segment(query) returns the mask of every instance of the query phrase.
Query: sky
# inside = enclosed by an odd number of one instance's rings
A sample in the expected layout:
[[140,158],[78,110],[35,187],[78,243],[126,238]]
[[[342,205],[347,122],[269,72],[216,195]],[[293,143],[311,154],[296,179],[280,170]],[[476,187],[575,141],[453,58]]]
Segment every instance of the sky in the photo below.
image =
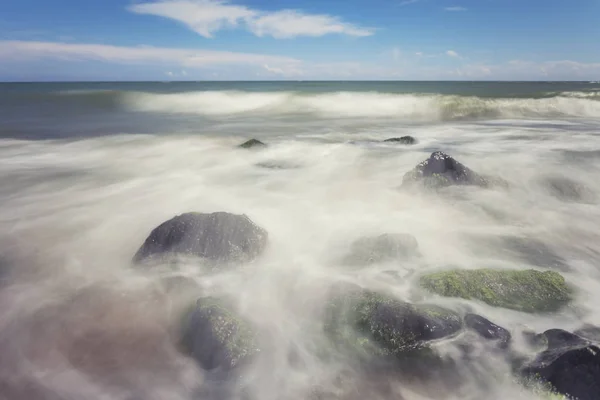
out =
[[10,0],[0,2],[0,81],[244,80],[600,80],[600,0],[237,0]]

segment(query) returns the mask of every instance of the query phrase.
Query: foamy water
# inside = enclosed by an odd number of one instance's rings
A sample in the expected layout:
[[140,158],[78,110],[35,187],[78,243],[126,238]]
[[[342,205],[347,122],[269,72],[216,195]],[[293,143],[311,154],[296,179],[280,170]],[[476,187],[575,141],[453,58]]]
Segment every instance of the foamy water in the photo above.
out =
[[[600,103],[587,99],[472,100],[497,111],[496,119],[439,123],[445,97],[372,94],[355,95],[346,93],[295,96],[290,93],[209,93],[127,94],[125,104],[143,113],[185,113],[224,118],[189,133],[118,134],[56,140],[24,140],[13,137],[0,140],[0,254],[4,258],[0,292],[0,395],[7,399],[186,399],[247,398],[264,400],[313,398],[316,386],[340,399],[536,399],[540,397],[516,383],[506,362],[491,355],[487,361],[458,370],[465,382],[453,392],[430,382],[406,381],[403,377],[365,376],[343,357],[321,358],[324,336],[317,328],[327,287],[341,279],[389,292],[406,301],[425,299],[458,311],[467,307],[511,331],[518,346],[524,327],[540,332],[550,328],[573,330],[586,323],[600,325],[600,230],[600,212],[598,208],[600,160]],[[471,302],[437,298],[417,289],[418,274],[448,266],[470,267],[544,268],[521,260],[498,256],[474,239],[486,235],[505,235],[538,239],[565,260],[564,276],[577,290],[574,305],[554,315],[530,315]],[[132,268],[131,258],[154,227],[176,215],[191,211],[244,213],[269,232],[270,243],[264,256],[243,268],[206,275],[191,261],[180,270]],[[173,341],[181,310],[202,294],[220,295],[233,300],[239,311],[259,328],[262,353],[240,376],[234,390],[177,352]],[[511,183],[508,189],[451,188],[440,195],[398,190],[404,174],[435,150],[445,151],[478,173],[498,176]],[[383,233],[410,233],[417,239],[423,259],[414,263],[390,262],[360,269],[347,269],[340,262],[355,239]],[[235,147],[247,138],[242,128],[257,129],[262,120],[270,130],[262,136],[271,146],[258,152]],[[196,290],[168,292],[159,283],[168,274],[191,277],[199,286]],[[275,130],[278,114],[304,112],[292,132]],[[385,144],[380,140],[409,133],[420,141],[411,147]],[[586,187],[581,194],[550,184],[560,178]],[[388,119],[399,115],[429,118],[429,123],[403,124]],[[244,113],[256,123],[229,120],[226,115]],[[219,125],[236,126],[239,133],[220,134]],[[368,121],[339,122],[348,116],[374,118]],[[340,390],[336,382],[341,373],[350,377]]]

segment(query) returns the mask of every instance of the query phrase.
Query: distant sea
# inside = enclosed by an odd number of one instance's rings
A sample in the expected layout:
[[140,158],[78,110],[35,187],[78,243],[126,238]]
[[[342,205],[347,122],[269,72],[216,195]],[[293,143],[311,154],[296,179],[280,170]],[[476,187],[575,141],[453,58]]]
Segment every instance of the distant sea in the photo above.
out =
[[[461,313],[474,312],[511,331],[515,348],[529,356],[523,334],[555,328],[573,331],[587,324],[600,326],[600,82],[161,82],[83,83],[0,83],[0,395],[10,399],[250,399],[254,400],[363,399],[545,399],[522,386],[510,375],[511,362],[483,343],[459,337],[472,353],[463,358],[457,347],[444,347],[462,386],[440,388],[437,375],[424,383],[392,375],[387,394],[374,393],[384,383],[363,375],[354,358],[337,353],[319,327],[327,287],[342,281],[385,292],[402,300],[440,305]],[[269,233],[267,252],[249,266],[207,273],[194,262],[178,270],[169,265],[156,269],[132,268],[131,259],[152,230],[167,219],[189,211],[245,214]],[[223,297],[258,329],[262,352],[236,379],[239,387],[224,392],[221,374],[199,370],[171,341],[181,319],[175,307],[190,307],[190,281],[201,295]],[[570,306],[550,314],[527,314],[470,300],[442,298],[419,290],[419,275],[448,268],[484,268],[559,271],[576,293]],[[399,190],[405,174],[436,151],[443,151],[479,174],[501,178],[507,185],[490,188],[456,186],[436,192]],[[389,260],[358,268],[343,264],[354,240],[386,234],[412,234],[421,256],[414,260]],[[268,146],[246,150],[237,146],[254,137]],[[384,140],[412,135],[414,145]],[[166,293],[163,279],[176,277],[168,282],[176,288]],[[198,396],[198,384],[210,395]],[[315,398],[316,387],[328,396]]]

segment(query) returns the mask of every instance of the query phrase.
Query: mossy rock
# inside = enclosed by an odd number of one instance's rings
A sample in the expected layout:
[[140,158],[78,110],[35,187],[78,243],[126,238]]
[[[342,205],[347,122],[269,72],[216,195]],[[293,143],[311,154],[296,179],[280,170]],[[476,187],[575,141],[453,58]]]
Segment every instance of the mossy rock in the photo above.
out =
[[570,302],[572,293],[563,276],[553,271],[542,272],[534,270],[524,270],[520,271],[508,270],[480,269],[478,270],[455,270],[435,273],[422,276],[420,280],[420,286],[427,290],[442,296],[478,300],[490,305],[530,313],[556,311]]
[[251,139],[239,145],[240,148],[248,149],[251,148],[259,148],[266,147],[267,145],[259,140],[255,139]]
[[344,259],[344,263],[351,266],[364,265],[369,265],[393,260],[418,256],[420,255],[417,240],[410,234],[387,233],[382,235],[360,238],[352,243],[349,254]]
[[452,311],[433,305],[420,305],[410,304],[386,295],[352,286],[336,287],[336,292],[327,308],[326,323],[326,330],[334,342],[353,348],[361,354],[380,356],[406,354],[407,351],[412,351],[426,347],[430,342],[454,335],[462,329],[462,320],[460,316]]
[[227,370],[233,369],[247,361],[260,351],[256,333],[251,324],[240,316],[230,307],[222,301],[212,298],[201,298],[189,311],[184,317],[183,334],[181,344],[183,351],[192,357],[206,370],[220,369]]

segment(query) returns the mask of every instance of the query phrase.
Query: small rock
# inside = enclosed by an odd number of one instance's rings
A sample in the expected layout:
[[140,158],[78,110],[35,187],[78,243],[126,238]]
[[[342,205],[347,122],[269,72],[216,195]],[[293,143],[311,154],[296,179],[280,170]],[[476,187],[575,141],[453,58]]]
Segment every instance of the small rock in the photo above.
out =
[[390,138],[383,141],[386,142],[390,142],[404,144],[410,145],[418,143],[418,142],[414,137],[410,136],[402,136],[404,137],[396,138]]
[[402,186],[408,186],[417,183],[421,183],[430,188],[439,188],[454,185],[473,185],[485,187],[489,186],[489,181],[471,170],[448,155],[442,152],[438,151],[431,154],[429,158],[418,165],[411,171],[404,175]]
[[511,340],[511,335],[509,331],[476,314],[467,314],[464,319],[466,326],[479,334],[483,338],[490,340],[498,341],[500,348],[507,348]]
[[256,139],[251,139],[239,145],[240,148],[245,148],[245,149],[257,147],[264,147],[268,146],[264,143]]
[[262,253],[267,244],[268,234],[265,230],[255,224],[245,215],[239,215],[222,212],[208,214],[198,213],[188,213],[177,216],[154,229],[134,257],[134,262],[141,262],[148,258],[159,255],[175,254],[192,255],[219,262],[246,261],[252,260]]
[[378,236],[361,238],[352,243],[350,253],[345,258],[345,263],[349,265],[367,265],[372,264],[419,255],[418,244],[415,238],[409,234],[383,234]]
[[203,298],[198,301],[195,307],[188,315],[184,323],[183,330],[182,346],[185,352],[195,359],[204,369],[209,370],[217,369],[230,370],[239,366],[260,352],[256,334],[250,324],[221,302],[211,298]]
[[567,285],[562,275],[553,271],[542,272],[534,270],[506,270],[480,269],[478,270],[454,270],[424,275],[420,280],[421,287],[440,296],[479,300],[492,306],[506,308],[529,313],[556,311],[571,301],[571,290]]

